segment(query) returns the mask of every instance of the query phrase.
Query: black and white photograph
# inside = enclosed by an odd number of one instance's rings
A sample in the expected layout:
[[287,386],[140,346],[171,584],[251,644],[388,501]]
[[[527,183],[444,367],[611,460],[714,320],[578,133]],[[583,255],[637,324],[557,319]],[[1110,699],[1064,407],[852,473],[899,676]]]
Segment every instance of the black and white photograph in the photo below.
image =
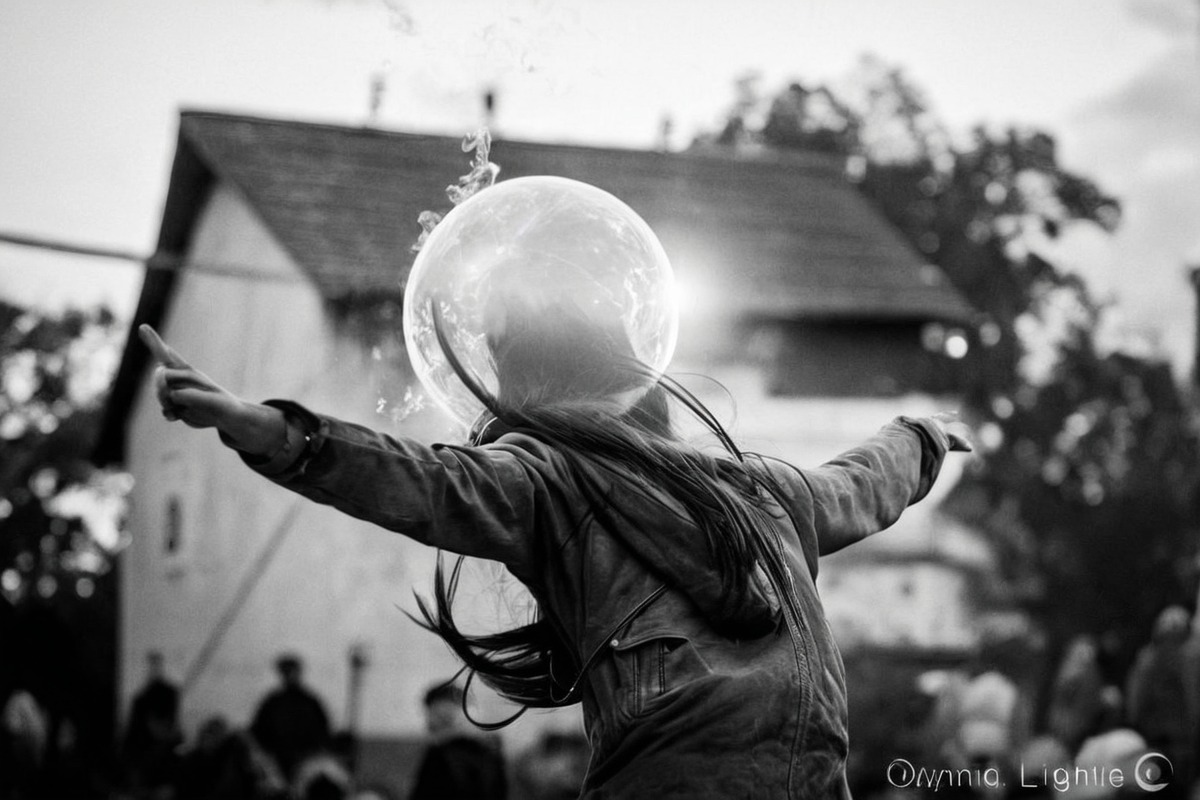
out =
[[0,800],[1059,800],[1200,800],[1200,1],[1170,0],[0,0]]

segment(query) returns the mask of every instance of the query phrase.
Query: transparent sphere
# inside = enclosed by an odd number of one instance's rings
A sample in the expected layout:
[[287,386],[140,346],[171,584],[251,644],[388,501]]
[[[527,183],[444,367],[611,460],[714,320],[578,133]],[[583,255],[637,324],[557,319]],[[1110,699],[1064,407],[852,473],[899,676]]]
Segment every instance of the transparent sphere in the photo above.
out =
[[559,177],[540,176],[509,179],[483,190],[450,211],[429,235],[416,258],[404,291],[404,335],[411,363],[429,395],[454,417],[469,425],[484,408],[456,375],[441,348],[434,327],[434,307],[440,314],[442,331],[460,364],[491,394],[510,404],[586,399],[609,399],[628,406],[653,384],[653,377],[629,368],[630,356],[655,371],[665,370],[674,352],[677,324],[673,274],[665,252],[652,230],[627,204],[595,186]]

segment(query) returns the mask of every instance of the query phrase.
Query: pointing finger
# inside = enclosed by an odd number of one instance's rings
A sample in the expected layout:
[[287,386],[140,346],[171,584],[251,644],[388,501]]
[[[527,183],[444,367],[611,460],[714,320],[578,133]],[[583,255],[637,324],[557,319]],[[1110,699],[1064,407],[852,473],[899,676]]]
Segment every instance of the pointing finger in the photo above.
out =
[[142,324],[139,328],[139,337],[159,363],[167,367],[180,368],[188,368],[188,363],[181,356],[162,340],[154,328],[147,324]]

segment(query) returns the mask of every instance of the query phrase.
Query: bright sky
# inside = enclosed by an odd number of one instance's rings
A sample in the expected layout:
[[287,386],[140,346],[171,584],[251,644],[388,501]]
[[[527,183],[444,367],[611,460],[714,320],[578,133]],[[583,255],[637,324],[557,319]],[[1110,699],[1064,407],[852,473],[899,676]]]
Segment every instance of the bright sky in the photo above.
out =
[[[697,130],[714,128],[731,101],[733,79],[747,70],[761,71],[768,92],[790,79],[837,82],[868,51],[905,69],[943,119],[960,132],[977,122],[1039,126],[1060,137],[1064,161],[1126,201],[1126,224],[1113,240],[1076,236],[1064,253],[1102,292],[1118,298],[1125,318],[1180,365],[1190,362],[1195,315],[1182,265],[1200,262],[1200,8],[1198,0],[518,0],[2,0],[0,18],[0,233],[24,233],[148,254],[155,241],[175,140],[178,109],[186,107],[355,124],[366,122],[372,75],[384,74],[388,87],[375,125],[400,130],[463,134],[481,122],[480,91],[488,85],[498,90],[497,134],[515,138],[643,147],[654,144],[662,116],[671,114],[680,146]],[[106,302],[130,314],[141,280],[135,266],[51,254],[0,244],[0,295],[42,304]]]

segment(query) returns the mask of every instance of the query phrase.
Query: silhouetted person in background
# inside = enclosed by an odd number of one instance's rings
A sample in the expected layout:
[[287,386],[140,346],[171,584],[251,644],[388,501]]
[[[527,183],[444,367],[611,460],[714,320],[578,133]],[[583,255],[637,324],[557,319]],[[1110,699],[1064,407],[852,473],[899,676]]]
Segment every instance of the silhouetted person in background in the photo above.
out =
[[255,800],[258,790],[247,738],[230,729],[224,718],[215,716],[206,720],[201,726],[193,743],[182,755],[175,800]]
[[155,650],[146,655],[147,681],[133,698],[124,738],[123,757],[129,787],[138,796],[154,796],[174,784],[178,761],[176,750],[183,740],[178,719],[179,703],[179,689],[165,677],[163,655]]
[[471,798],[475,800],[506,800],[507,789],[504,759],[496,743],[482,738],[469,727],[462,708],[463,692],[457,686],[441,684],[432,688],[425,695],[426,726],[431,742],[421,762],[410,800],[449,800],[453,798]]
[[573,800],[579,796],[591,753],[590,747],[583,733],[554,732],[548,731],[543,733],[536,743],[518,757],[514,766],[514,791],[521,800]]
[[1093,637],[1080,634],[1070,642],[1056,676],[1051,697],[1048,721],[1049,732],[1063,744],[1071,754],[1075,754],[1085,739],[1096,733],[1104,713],[1104,680],[1099,666],[1097,645]]
[[276,667],[281,679],[281,686],[267,695],[258,708],[251,726],[251,733],[260,746],[275,760],[286,781],[290,784],[300,763],[306,758],[323,751],[329,744],[331,731],[328,716],[321,700],[302,683],[303,663],[297,655],[285,654],[276,661]]
[[1126,712],[1130,726],[1144,737],[1148,745],[1170,759],[1174,772],[1174,779],[1158,797],[1184,797],[1187,784],[1193,774],[1191,761],[1195,723],[1190,717],[1192,706],[1186,693],[1184,646],[1189,632],[1189,613],[1181,607],[1172,606],[1162,610],[1155,623],[1151,641],[1139,651],[1128,680]]
[[49,746],[49,719],[31,693],[22,688],[11,694],[0,706],[0,800],[20,800],[40,796],[45,783],[43,771]]

